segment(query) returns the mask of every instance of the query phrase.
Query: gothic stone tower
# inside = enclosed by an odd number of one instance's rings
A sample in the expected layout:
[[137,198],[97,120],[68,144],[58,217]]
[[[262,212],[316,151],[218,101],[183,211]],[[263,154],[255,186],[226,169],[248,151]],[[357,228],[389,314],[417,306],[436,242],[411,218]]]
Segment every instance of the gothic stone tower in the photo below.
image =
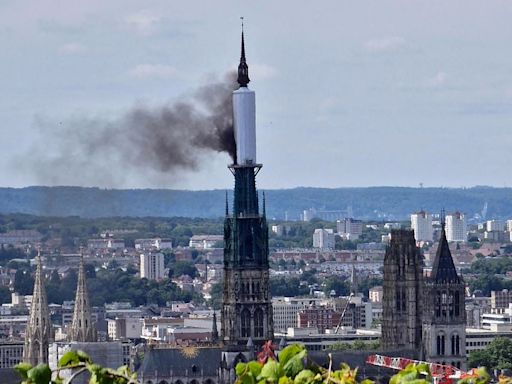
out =
[[83,255],[81,255],[78,276],[78,280],[77,287],[74,310],[71,328],[67,338],[71,341],[82,342],[92,342],[96,341],[96,333],[91,320],[91,312],[89,299],[86,284],[86,279],[84,271]]
[[425,305],[423,323],[423,349],[424,359],[430,362],[452,365],[465,370],[466,363],[465,316],[465,284],[462,278],[457,273],[446,238],[445,225],[443,220],[441,237],[433,265],[431,276],[426,280],[425,289]]
[[419,350],[421,346],[422,296],[422,284],[423,262],[420,252],[416,245],[413,230],[392,230],[390,243],[386,250],[384,262],[383,305],[382,334],[382,343],[384,348],[391,349],[397,349],[401,348]]
[[46,292],[44,286],[44,281],[42,273],[42,264],[40,254],[37,255],[37,266],[30,315],[25,334],[24,355],[22,360],[35,366],[41,363],[48,363],[48,349],[51,336],[51,326],[49,318],[49,313]]
[[261,344],[265,341],[273,338],[273,323],[271,297],[269,291],[268,231],[263,200],[263,214],[259,213],[258,195],[256,189],[256,176],[261,167],[256,161],[255,126],[255,93],[247,88],[249,82],[248,69],[245,57],[244,36],[242,30],[241,60],[238,69],[238,82],[240,86],[233,94],[233,115],[237,150],[235,163],[229,167],[235,177],[234,204],[232,215],[230,215],[226,204],[226,215],[224,225],[224,280],[223,303],[221,318],[221,338],[227,346],[252,344]]

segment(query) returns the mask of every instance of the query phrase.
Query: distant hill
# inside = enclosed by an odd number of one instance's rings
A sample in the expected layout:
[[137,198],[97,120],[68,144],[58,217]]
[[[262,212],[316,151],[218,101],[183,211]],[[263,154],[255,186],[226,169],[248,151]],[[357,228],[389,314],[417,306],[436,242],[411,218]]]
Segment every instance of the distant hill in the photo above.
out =
[[[423,208],[429,211],[438,212],[444,207],[446,211],[459,210],[471,217],[481,216],[483,210],[487,218],[512,218],[512,188],[475,187],[471,188],[415,188],[393,187],[370,187],[366,188],[302,188],[266,190],[267,216],[284,219],[286,211],[289,219],[294,220],[299,218],[304,209],[314,208],[320,210],[345,210],[350,206],[355,218],[385,220],[406,219],[410,213]],[[196,217],[220,217],[224,214],[225,190],[188,191],[184,190],[147,189],[122,190],[74,187],[27,187],[25,188],[0,188],[0,213],[23,213],[48,216],[79,216],[83,217],[144,216],[167,217],[173,216]],[[229,191],[230,206],[233,192]],[[483,207],[487,202],[486,213]]]

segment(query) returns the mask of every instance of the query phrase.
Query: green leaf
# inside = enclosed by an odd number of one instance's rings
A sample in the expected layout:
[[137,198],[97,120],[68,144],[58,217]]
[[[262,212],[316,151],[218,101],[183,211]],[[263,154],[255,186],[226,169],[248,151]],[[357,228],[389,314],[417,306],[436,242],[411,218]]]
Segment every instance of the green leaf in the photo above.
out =
[[238,362],[235,368],[236,375],[239,377],[243,375],[246,372],[247,364],[242,362]]
[[78,359],[81,362],[92,363],[92,361],[88,354],[83,351],[79,350],[75,353],[77,353]]
[[299,344],[292,344],[287,346],[281,351],[280,351],[278,356],[280,364],[284,367],[289,360],[294,356],[301,352],[301,351],[305,350],[304,346]]
[[52,373],[48,365],[42,363],[34,367],[27,371],[27,377],[32,380],[35,384],[47,384],[50,382]]
[[269,359],[265,364],[262,369],[260,374],[257,379],[258,380],[264,379],[268,382],[278,382],[279,378],[284,374],[282,367],[274,360]]
[[14,367],[14,368],[22,378],[22,379],[26,379],[28,378],[27,373],[32,367],[32,365],[28,363],[22,362],[18,364]]
[[293,355],[286,363],[283,368],[285,373],[288,377],[294,378],[304,367],[302,359],[306,356],[306,350],[304,349],[298,353]]
[[301,371],[295,376],[294,383],[297,384],[307,384],[312,382],[315,378],[315,373],[310,370],[306,369]]
[[247,367],[248,367],[250,372],[254,377],[255,378],[259,376],[261,372],[262,368],[262,366],[259,362],[255,361],[249,361],[251,362],[247,363]]
[[61,357],[58,363],[58,367],[65,367],[70,365],[74,365],[80,362],[77,351],[68,351]]

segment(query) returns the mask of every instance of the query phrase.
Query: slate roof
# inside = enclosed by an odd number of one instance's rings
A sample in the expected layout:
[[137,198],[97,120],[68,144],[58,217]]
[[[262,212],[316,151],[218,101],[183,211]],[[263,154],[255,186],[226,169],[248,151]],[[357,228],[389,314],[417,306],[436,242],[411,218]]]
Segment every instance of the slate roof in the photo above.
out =
[[449,247],[444,226],[443,226],[439,243],[432,269],[431,280],[435,283],[445,284],[450,283],[461,283],[462,279],[458,276]]
[[194,374],[208,376],[217,376],[222,356],[222,352],[221,348],[212,347],[200,348],[185,347],[183,348],[168,348],[164,349],[156,348],[145,352],[144,359],[138,372],[138,375],[151,376],[158,372],[162,375],[168,375],[172,369],[173,376],[193,376]]

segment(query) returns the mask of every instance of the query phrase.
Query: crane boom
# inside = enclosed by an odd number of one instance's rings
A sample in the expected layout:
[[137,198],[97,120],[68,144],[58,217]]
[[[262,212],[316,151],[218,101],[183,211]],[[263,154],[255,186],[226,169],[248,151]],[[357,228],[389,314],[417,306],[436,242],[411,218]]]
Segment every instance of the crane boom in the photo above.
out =
[[410,364],[426,364],[429,366],[430,372],[436,383],[441,384],[445,384],[452,383],[452,379],[457,379],[461,377],[464,372],[453,366],[427,362],[401,357],[392,357],[376,354],[372,354],[367,357],[366,363],[372,365],[384,367],[397,370],[402,370]]

